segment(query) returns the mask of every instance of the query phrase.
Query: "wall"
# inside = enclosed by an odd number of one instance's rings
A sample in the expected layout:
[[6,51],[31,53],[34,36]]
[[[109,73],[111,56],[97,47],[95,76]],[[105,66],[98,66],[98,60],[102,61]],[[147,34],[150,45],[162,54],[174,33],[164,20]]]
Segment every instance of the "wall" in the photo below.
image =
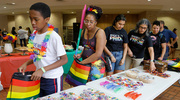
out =
[[63,14],[63,26],[73,26],[73,23],[77,22],[76,21],[76,15],[74,14]]
[[8,23],[7,25],[8,21],[7,15],[0,15],[0,28],[2,32],[5,27],[6,31],[8,28]]
[[[8,32],[11,32],[13,26],[14,28],[15,26],[15,17],[11,15],[9,15],[7,16],[8,20]],[[16,28],[16,32],[17,30],[19,28]]]

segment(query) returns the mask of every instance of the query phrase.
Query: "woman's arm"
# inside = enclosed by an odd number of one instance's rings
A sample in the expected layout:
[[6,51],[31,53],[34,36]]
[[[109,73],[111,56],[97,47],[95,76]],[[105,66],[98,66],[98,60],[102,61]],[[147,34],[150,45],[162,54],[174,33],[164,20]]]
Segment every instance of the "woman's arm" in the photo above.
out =
[[105,47],[106,40],[106,36],[105,35],[104,30],[100,29],[96,35],[96,48],[95,53],[94,53],[90,56],[82,61],[81,63],[84,64],[90,63],[96,60],[101,57],[102,54]]
[[127,44],[127,53],[129,57],[133,57],[133,53]]
[[154,63],[154,52],[153,47],[148,47],[148,49],[150,56],[150,70],[153,71],[157,68],[155,66]]
[[123,57],[120,62],[119,65],[123,65],[125,61],[127,53],[128,44],[127,43],[123,43],[124,50],[123,51]]
[[116,60],[114,56],[113,55],[105,45],[104,51],[107,55],[108,54],[111,59],[112,62],[116,62]]
[[158,60],[163,60],[164,54],[165,56],[166,48],[166,43],[161,43],[162,48],[162,52],[160,58],[159,56]]

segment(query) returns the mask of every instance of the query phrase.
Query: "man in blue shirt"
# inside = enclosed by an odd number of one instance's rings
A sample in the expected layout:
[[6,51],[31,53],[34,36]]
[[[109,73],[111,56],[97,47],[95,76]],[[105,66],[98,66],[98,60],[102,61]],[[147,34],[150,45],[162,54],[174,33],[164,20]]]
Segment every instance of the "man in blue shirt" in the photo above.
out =
[[[169,47],[173,46],[171,47],[173,47],[174,43],[177,41],[178,37],[178,36],[171,31],[167,29],[164,29],[164,25],[165,25],[164,21],[161,20],[160,23],[160,33],[161,33],[165,36],[166,40],[166,44],[167,44],[166,48],[166,52],[164,56],[163,60],[166,60],[168,58],[169,54]],[[175,39],[174,40],[171,44],[169,43],[170,39],[171,38]]]

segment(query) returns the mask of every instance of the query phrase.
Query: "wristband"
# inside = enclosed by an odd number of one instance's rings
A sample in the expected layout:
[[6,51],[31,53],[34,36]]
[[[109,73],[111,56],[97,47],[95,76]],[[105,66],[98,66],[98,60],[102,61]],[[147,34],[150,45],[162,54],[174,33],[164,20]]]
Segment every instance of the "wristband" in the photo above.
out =
[[112,57],[114,55],[112,54],[109,56]]
[[150,62],[154,62],[154,60],[150,60]]
[[44,74],[46,72],[44,68],[42,67],[41,69],[43,72]]

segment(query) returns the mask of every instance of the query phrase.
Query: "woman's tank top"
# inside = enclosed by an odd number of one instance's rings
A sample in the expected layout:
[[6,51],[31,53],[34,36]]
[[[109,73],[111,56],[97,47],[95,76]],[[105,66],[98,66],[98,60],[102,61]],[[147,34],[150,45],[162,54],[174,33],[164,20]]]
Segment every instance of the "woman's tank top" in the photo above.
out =
[[[99,29],[96,32],[92,39],[88,39],[88,40],[84,38],[85,30],[83,31],[83,35],[82,35],[82,44],[84,48],[83,53],[82,53],[82,59],[86,59],[88,57],[91,56],[92,54],[96,52],[94,50],[96,50],[96,35],[99,30]],[[94,48],[94,50],[93,50],[89,46],[90,45],[92,48]],[[104,54],[102,53],[102,55],[101,56],[104,57]],[[89,42],[89,45],[88,45],[88,42]],[[87,41],[88,41],[88,42]],[[100,57],[101,58],[101,57]]]

